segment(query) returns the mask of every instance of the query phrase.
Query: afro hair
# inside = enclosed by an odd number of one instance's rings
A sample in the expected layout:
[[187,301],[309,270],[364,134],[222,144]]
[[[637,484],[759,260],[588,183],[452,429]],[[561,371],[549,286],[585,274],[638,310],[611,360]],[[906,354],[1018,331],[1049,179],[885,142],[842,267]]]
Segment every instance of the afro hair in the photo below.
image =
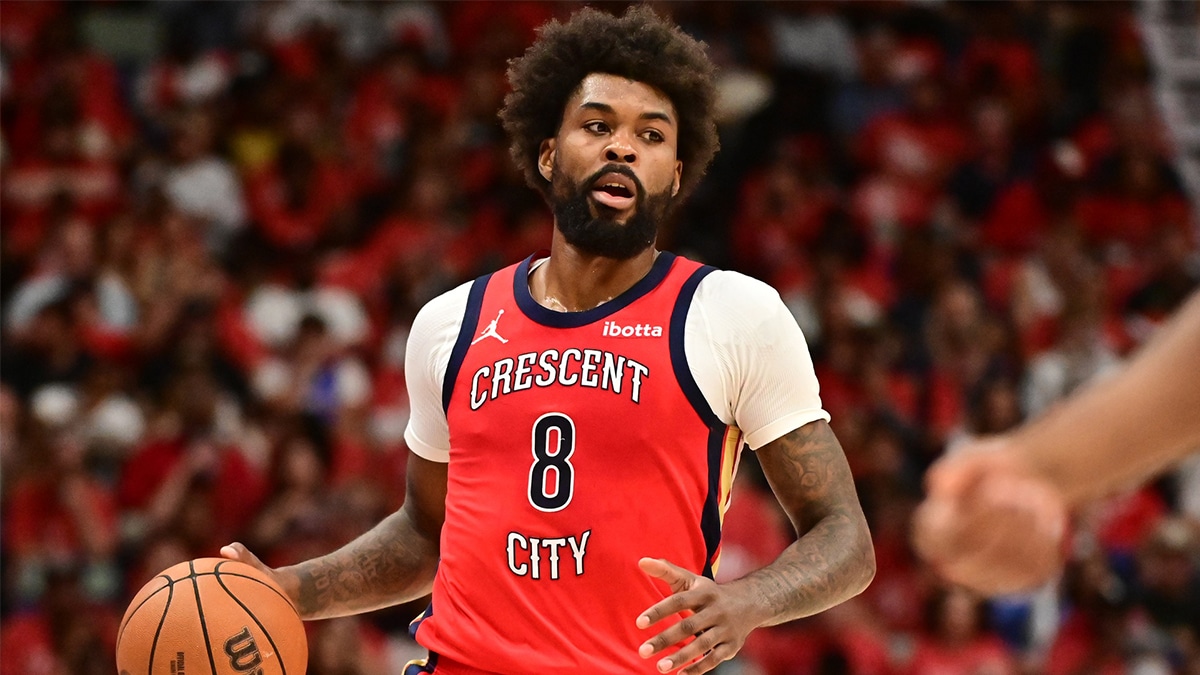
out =
[[498,116],[511,139],[510,154],[529,185],[546,195],[550,185],[538,171],[538,156],[541,142],[557,135],[568,99],[589,74],[606,73],[646,84],[664,93],[673,104],[679,118],[678,159],[683,163],[680,197],[686,197],[703,176],[719,146],[713,109],[715,105],[714,66],[706,55],[704,43],[695,40],[645,6],[633,6],[620,17],[591,8],[580,9],[565,24],[554,20],[539,28],[538,37],[523,56],[510,60],[508,75],[511,89]]

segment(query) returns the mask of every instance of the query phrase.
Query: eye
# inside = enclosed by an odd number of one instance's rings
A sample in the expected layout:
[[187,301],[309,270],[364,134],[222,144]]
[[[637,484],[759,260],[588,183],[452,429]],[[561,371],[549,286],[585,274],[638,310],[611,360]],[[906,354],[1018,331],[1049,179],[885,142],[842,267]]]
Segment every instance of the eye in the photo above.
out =
[[609,127],[604,121],[592,121],[583,126],[584,129],[594,134],[600,135],[609,132]]
[[651,129],[644,132],[643,135],[648,141],[655,144],[665,142],[665,136],[657,130]]

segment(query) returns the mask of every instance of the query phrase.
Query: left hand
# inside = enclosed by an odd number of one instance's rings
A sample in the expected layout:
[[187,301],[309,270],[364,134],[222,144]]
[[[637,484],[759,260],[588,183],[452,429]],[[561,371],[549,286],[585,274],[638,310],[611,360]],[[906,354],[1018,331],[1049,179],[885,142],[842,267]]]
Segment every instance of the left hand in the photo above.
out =
[[742,647],[748,634],[758,626],[756,605],[736,589],[691,572],[662,559],[642,558],[638,564],[644,573],[668,583],[673,593],[645,611],[637,618],[637,627],[645,629],[664,619],[685,612],[691,614],[642,644],[638,653],[644,660],[672,646],[681,646],[678,652],[658,660],[657,669],[664,673],[687,665],[680,675],[698,675],[714,669],[719,663],[731,659]]

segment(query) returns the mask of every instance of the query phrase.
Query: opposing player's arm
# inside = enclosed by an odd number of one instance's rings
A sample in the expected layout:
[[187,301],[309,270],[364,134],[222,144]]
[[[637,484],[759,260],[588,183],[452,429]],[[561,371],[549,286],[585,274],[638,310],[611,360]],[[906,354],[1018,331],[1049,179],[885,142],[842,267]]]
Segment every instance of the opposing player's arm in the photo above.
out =
[[1013,455],[1059,489],[1071,505],[1077,505],[1150,478],[1167,466],[1195,451],[1200,444],[1200,385],[1195,375],[1200,372],[1200,292],[1196,292],[1119,373],[1086,387],[1039,418],[1005,435]]
[[1120,372],[1087,386],[1040,417],[1006,433],[972,442],[959,451],[940,458],[926,474],[927,497],[913,516],[913,541],[916,551],[947,579],[991,596],[1037,588],[1060,571],[1067,550],[1069,512],[1076,506],[1145,480],[1200,447],[1200,384],[1194,374],[1200,371],[1200,293],[1196,293]]
[[759,448],[757,455],[764,473],[797,532],[798,539],[771,564],[733,583],[745,587],[768,612],[763,625],[773,625],[817,613],[838,604],[863,591],[875,575],[875,559],[870,535],[843,450],[827,422],[819,419]]

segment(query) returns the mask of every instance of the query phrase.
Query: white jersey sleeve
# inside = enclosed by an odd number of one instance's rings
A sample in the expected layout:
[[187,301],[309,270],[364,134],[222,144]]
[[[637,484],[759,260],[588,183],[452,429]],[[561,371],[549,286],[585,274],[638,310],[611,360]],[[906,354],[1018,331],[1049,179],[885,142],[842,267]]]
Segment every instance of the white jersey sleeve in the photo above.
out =
[[803,333],[776,291],[766,284],[736,272],[716,271],[704,278],[697,288],[685,325],[685,354],[698,386],[715,414],[726,424],[736,424],[745,434],[746,443],[755,450],[810,422],[830,419],[822,407],[817,379]]
[[[718,271],[709,274],[698,286],[685,324],[684,351],[695,381],[713,412],[724,424],[735,424],[743,431],[747,444],[754,450],[804,425],[830,416],[822,408],[817,380],[803,333],[775,290],[765,284],[736,272]],[[404,436],[411,451],[430,461],[445,462],[449,459],[449,429],[442,401],[444,377],[465,314],[471,283],[467,283],[430,301],[414,318],[404,364],[412,414]]]
[[413,321],[405,354],[405,374],[410,406],[410,418],[404,436],[409,448],[420,457],[434,462],[448,462],[450,446],[448,423],[442,401],[443,383],[448,364],[462,324],[471,286],[468,282],[433,299],[422,308]]

